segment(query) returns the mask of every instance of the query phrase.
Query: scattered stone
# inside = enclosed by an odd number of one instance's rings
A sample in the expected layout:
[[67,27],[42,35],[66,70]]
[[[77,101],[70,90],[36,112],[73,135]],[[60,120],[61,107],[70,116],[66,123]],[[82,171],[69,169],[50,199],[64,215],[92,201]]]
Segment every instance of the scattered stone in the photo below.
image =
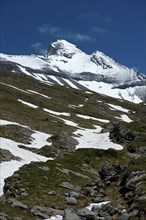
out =
[[97,192],[97,186],[86,186],[84,190],[85,197],[86,196],[95,196],[95,195]]
[[119,218],[119,220],[129,220],[131,216],[131,215],[127,213],[123,213]]
[[0,220],[7,220],[8,219],[8,215],[2,212],[0,212]]
[[24,204],[19,201],[18,201],[14,199],[13,198],[12,205],[14,207],[18,207],[25,210],[29,208]]
[[74,185],[70,183],[66,182],[62,182],[59,186],[65,188],[72,190],[80,191],[81,189],[82,188],[76,185]]
[[65,193],[65,196],[68,197],[73,197],[77,199],[81,196],[81,194],[73,191],[74,192]]
[[94,198],[93,201],[95,203],[99,203],[107,201],[107,199],[105,198],[96,197],[98,198]]
[[52,191],[47,193],[49,196],[55,196],[56,194],[56,192],[55,191]]
[[102,217],[112,216],[118,213],[118,208],[111,204],[112,203],[108,203],[103,206],[102,207],[99,211],[98,214],[101,218]]
[[93,217],[97,214],[93,211],[91,211],[87,208],[83,208],[83,209],[77,212],[77,213],[81,218],[86,219],[90,219],[88,220],[92,219],[91,220],[95,218]]
[[76,205],[77,203],[77,199],[73,197],[66,197],[65,200],[66,198],[66,202],[70,205]]
[[62,220],[81,220],[81,219],[76,213],[73,209],[65,209],[64,211],[64,215]]

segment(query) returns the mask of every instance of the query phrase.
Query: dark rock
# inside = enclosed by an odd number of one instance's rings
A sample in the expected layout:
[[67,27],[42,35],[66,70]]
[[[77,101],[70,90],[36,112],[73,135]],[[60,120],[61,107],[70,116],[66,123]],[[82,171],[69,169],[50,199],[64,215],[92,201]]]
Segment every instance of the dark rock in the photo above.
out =
[[76,213],[73,209],[65,209],[64,211],[64,215],[62,220],[81,220],[81,219]]
[[100,217],[105,217],[109,216],[109,217],[114,215],[118,213],[118,208],[113,205],[109,203],[108,203],[103,206],[102,207],[99,211],[98,214]]
[[142,178],[146,176],[144,169],[143,171],[136,171],[130,172],[126,172],[123,177],[120,186],[121,184],[122,188],[121,191],[126,194],[127,192],[136,190],[136,189],[138,185],[138,184]]
[[97,186],[87,186],[84,188],[84,192],[85,196],[95,196],[97,192]]
[[107,201],[107,199],[105,198],[97,198],[99,197],[93,199],[94,204],[95,203],[99,203]]
[[106,179],[107,180],[111,179],[112,176],[116,175],[116,173],[114,169],[112,169],[114,168],[109,166],[106,166],[102,167],[99,171],[99,173],[101,177],[101,179]]
[[84,208],[83,209],[78,211],[77,213],[82,219],[86,219],[90,220],[88,219],[92,220],[93,219],[94,220],[94,216],[97,214],[93,211],[88,210],[90,209]]
[[104,180],[104,182],[106,185],[110,185],[110,181],[117,181],[118,179],[118,174],[122,173],[125,169],[125,166],[122,164],[114,164],[111,166],[104,166],[99,170],[99,174],[100,174],[102,180]]

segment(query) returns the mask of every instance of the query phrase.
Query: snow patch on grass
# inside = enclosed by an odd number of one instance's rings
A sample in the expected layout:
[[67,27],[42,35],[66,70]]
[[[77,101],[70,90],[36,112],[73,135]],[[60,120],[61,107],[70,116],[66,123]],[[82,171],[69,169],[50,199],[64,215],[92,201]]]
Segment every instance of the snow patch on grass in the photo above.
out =
[[32,108],[37,108],[39,107],[35,105],[28,102],[24,101],[20,99],[18,99],[18,101],[25,105],[26,105]]
[[84,119],[90,119],[98,121],[104,123],[109,123],[110,121],[105,119],[101,119],[89,116],[88,115],[76,114],[76,116]]
[[63,116],[68,116],[69,118],[70,114],[71,113],[62,112],[58,112],[44,108],[43,110],[51,114],[57,115],[58,116],[62,115]]
[[129,110],[117,105],[109,104],[107,103],[109,106],[115,110],[121,111],[127,113],[129,112]]
[[103,128],[99,126],[95,126],[95,129],[79,129],[72,134],[74,134],[74,138],[78,141],[78,146],[77,144],[76,149],[81,148],[94,148],[108,150],[106,149],[112,148],[118,150],[124,149],[123,148],[121,145],[113,143],[109,138],[109,132],[105,133],[100,133],[102,129]]

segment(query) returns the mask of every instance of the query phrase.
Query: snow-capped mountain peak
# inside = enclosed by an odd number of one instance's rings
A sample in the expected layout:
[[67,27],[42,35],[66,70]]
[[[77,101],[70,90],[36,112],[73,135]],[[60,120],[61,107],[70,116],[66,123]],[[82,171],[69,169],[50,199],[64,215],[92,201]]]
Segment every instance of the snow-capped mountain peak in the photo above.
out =
[[[90,90],[117,98],[129,100],[135,102],[146,101],[146,77],[145,75],[118,63],[110,57],[99,51],[97,51],[90,55],[85,53],[79,49],[73,44],[70,43],[65,40],[58,40],[50,45],[47,53],[45,56],[29,55],[12,55],[0,54],[0,62],[1,68],[5,68],[17,72],[22,72],[39,80],[45,80],[51,83],[57,82],[61,85],[66,85],[70,84],[74,88],[86,88]],[[61,78],[55,78],[56,76]]]
[[81,52],[75,45],[70,43],[65,40],[57,40],[57,41],[52,43],[49,47],[47,54],[47,56],[54,55],[59,55],[63,56],[67,58],[72,58],[73,55],[77,53]]

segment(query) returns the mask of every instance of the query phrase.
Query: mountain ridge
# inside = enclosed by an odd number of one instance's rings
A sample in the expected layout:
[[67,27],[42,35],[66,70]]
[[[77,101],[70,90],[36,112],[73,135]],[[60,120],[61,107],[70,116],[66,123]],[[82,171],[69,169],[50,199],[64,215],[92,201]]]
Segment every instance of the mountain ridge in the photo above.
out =
[[[146,101],[146,77],[145,75],[118,63],[103,53],[99,51],[97,51],[89,55],[83,52],[74,45],[64,40],[58,40],[50,45],[47,52],[45,56],[31,55],[32,56],[22,55],[10,55],[0,54],[0,66],[4,68],[11,68],[11,71],[19,70],[24,73],[43,81],[49,82],[49,76],[53,77],[57,75],[61,79],[60,84],[62,84],[62,79],[68,79],[74,81],[74,84],[78,84],[80,87],[91,90],[97,92],[109,95],[117,98],[124,99],[137,103],[142,101]],[[12,63],[16,67],[14,68],[12,67]],[[105,90],[110,90],[110,92],[106,92]],[[56,81],[58,84],[58,78]]]

